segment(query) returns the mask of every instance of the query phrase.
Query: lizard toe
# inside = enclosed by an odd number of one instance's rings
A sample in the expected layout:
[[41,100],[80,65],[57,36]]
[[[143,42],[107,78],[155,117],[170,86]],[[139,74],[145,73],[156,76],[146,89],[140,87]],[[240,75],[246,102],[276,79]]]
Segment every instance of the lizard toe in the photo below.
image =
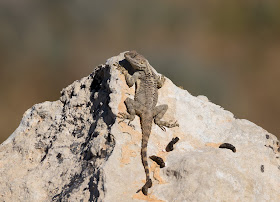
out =
[[177,121],[174,121],[176,122],[172,124],[174,128],[175,127],[179,127],[179,125]]
[[166,132],[166,128],[164,126],[160,125],[158,126],[160,127],[162,131]]

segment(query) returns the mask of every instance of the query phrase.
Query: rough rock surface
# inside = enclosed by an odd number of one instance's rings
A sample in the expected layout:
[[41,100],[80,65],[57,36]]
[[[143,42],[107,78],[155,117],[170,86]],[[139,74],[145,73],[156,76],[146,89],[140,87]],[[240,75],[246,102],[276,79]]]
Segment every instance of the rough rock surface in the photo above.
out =
[[[0,201],[104,201],[108,202],[147,201],[280,201],[280,153],[279,142],[276,137],[249,121],[234,118],[233,114],[212,103],[204,96],[194,97],[185,90],[178,88],[168,78],[159,92],[159,104],[168,104],[169,108],[163,119],[170,120],[177,120],[181,127],[168,129],[164,132],[154,124],[148,147],[148,156],[157,155],[165,161],[165,167],[161,168],[153,161],[149,160],[153,183],[153,187],[149,191],[148,196],[135,192],[142,187],[145,180],[145,175],[140,156],[141,132],[138,116],[130,125],[125,122],[120,123],[116,115],[120,112],[126,112],[124,101],[127,96],[133,98],[134,92],[134,87],[130,88],[126,85],[124,77],[113,64],[120,61],[129,69],[129,65],[125,62],[122,54],[111,58],[103,65],[98,66],[91,75],[75,82],[62,90],[60,100],[53,102],[46,102],[35,105],[25,113],[19,127],[0,147]],[[166,152],[165,148],[174,137],[179,137],[179,141],[174,146],[174,151]],[[229,143],[236,148],[236,153],[229,149],[218,147],[223,143]]]

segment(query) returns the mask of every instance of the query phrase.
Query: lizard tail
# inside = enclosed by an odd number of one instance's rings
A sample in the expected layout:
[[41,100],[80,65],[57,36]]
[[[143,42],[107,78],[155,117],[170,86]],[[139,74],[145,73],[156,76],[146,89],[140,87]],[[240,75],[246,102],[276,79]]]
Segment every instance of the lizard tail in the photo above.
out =
[[150,179],[149,172],[148,160],[147,155],[147,145],[148,141],[147,139],[143,137],[142,140],[141,153],[142,163],[145,170],[146,177],[146,181],[148,181]]
[[147,113],[141,117],[141,126],[143,135],[142,137],[141,154],[142,163],[145,170],[146,177],[146,181],[148,181],[150,179],[149,172],[148,162],[147,153],[147,149],[149,137],[151,133],[152,124],[153,116],[148,113]]
[[143,166],[145,170],[146,178],[146,182],[142,189],[143,194],[146,195],[148,194],[148,189],[152,187],[152,180],[150,179],[148,162],[147,153],[147,149],[149,137],[151,133],[152,124],[153,120],[153,116],[150,111],[146,113],[142,113],[142,115],[140,116],[142,132],[142,138],[141,153],[141,157]]

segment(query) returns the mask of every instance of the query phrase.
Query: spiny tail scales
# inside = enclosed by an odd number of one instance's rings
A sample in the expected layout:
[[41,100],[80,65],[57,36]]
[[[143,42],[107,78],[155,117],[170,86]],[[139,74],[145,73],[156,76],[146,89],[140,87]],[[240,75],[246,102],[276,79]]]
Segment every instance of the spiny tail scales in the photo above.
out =
[[141,122],[142,136],[141,155],[142,163],[145,170],[146,178],[146,182],[142,189],[143,194],[147,195],[148,191],[148,188],[152,187],[152,180],[150,179],[149,172],[148,160],[147,153],[147,149],[149,137],[151,133],[152,123],[153,117],[150,111],[146,113],[143,113],[141,116]]

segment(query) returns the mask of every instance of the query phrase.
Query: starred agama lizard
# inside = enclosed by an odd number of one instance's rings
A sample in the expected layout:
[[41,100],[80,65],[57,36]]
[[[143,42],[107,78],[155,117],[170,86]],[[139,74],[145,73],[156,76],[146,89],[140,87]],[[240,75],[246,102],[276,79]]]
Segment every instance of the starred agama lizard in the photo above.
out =
[[147,195],[148,189],[152,187],[152,181],[149,174],[149,169],[148,165],[147,152],[148,140],[151,133],[152,124],[153,120],[161,129],[165,131],[165,127],[172,128],[180,125],[176,122],[173,123],[169,122],[160,120],[166,112],[168,108],[166,104],[157,106],[158,96],[158,89],[162,87],[165,81],[165,76],[158,76],[153,70],[147,59],[146,59],[135,51],[129,51],[124,54],[125,58],[130,64],[135,71],[135,73],[131,76],[121,65],[117,64],[118,68],[125,76],[126,82],[129,87],[131,87],[135,84],[136,85],[135,92],[134,100],[130,98],[126,98],[125,103],[128,113],[119,113],[119,117],[123,120],[127,119],[132,122],[137,114],[140,118],[140,122],[142,131],[142,136],[141,155],[142,163],[144,167],[146,176],[146,182],[142,189],[143,194]]

